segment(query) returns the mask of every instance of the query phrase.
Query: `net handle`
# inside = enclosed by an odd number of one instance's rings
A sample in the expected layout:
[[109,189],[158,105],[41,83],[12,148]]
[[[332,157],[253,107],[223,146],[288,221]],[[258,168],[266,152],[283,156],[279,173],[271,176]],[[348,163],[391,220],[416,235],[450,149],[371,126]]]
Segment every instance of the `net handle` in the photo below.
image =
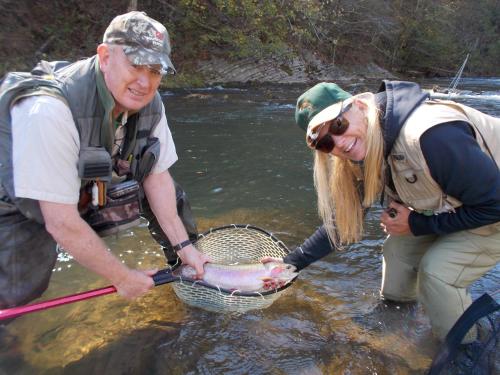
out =
[[[17,317],[30,313],[36,312],[63,305],[89,299],[117,292],[116,288],[112,285],[105,287],[78,293],[55,298],[48,300],[27,305],[19,306],[0,310],[0,321]],[[157,286],[176,281],[180,281],[180,277],[173,275],[172,269],[162,269],[152,276],[154,282],[154,286]]]

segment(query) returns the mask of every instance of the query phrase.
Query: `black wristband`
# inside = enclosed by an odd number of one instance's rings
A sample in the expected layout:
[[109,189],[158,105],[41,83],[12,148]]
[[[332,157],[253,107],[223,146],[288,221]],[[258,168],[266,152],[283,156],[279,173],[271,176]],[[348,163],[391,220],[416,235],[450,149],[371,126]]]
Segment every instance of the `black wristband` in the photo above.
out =
[[181,251],[180,250],[187,246],[191,245],[193,243],[189,240],[186,240],[182,242],[172,247],[175,252]]

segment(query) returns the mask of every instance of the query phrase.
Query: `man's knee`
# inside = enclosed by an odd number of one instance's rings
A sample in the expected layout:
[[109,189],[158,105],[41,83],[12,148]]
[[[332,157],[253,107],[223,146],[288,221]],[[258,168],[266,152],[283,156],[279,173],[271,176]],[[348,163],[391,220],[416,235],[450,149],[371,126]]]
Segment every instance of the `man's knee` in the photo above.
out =
[[25,304],[40,296],[47,288],[57,258],[56,245],[52,238],[43,228],[40,224],[26,220],[10,227],[8,232],[0,231],[0,274],[0,308],[6,308]]

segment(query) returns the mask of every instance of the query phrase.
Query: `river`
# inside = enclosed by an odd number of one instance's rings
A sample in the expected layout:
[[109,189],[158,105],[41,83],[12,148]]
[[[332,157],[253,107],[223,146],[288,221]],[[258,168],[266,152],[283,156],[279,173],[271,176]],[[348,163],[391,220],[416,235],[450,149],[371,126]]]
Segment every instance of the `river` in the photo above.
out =
[[[429,321],[421,307],[414,304],[389,307],[379,300],[382,234],[378,221],[381,208],[373,208],[368,215],[365,235],[362,241],[341,252],[333,253],[303,270],[295,283],[270,308],[238,314],[215,313],[187,306],[178,299],[170,285],[159,286],[138,301],[128,302],[114,294],[22,316],[4,328],[6,346],[0,347],[0,374],[394,374],[425,374],[439,345],[431,336]],[[292,249],[309,236],[320,223],[316,210],[316,199],[312,179],[312,154],[304,144],[304,133],[293,123],[294,103],[305,86],[253,86],[236,88],[218,87],[207,89],[167,91],[163,93],[170,126],[180,159],[171,170],[173,176],[187,191],[200,231],[230,223],[252,224],[271,232]],[[165,267],[165,261],[159,246],[151,239],[144,223],[139,227],[107,239],[112,251],[131,267]],[[105,281],[87,272],[67,255],[61,254],[48,290],[40,300],[79,292],[107,285]],[[459,87],[468,92],[461,102],[500,117],[499,79],[464,79]],[[500,276],[498,266],[470,288],[474,297],[500,289]],[[364,81],[360,83],[342,82],[341,86],[352,92],[377,89],[378,82]],[[446,87],[448,81],[431,80],[421,84],[428,89],[436,84]]]

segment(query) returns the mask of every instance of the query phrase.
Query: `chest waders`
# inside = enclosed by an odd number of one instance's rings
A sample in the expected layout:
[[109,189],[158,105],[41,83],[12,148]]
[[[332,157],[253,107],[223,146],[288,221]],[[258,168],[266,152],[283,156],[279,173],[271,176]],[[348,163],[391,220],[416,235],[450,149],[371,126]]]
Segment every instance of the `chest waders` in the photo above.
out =
[[[101,77],[95,57],[72,64],[42,62],[31,73],[11,73],[6,76],[0,88],[0,274],[0,309],[26,303],[40,296],[46,290],[57,257],[56,244],[45,228],[38,201],[15,196],[13,184],[12,141],[10,109],[15,101],[27,96],[40,95],[49,95],[57,97],[67,103],[71,111],[80,136],[80,177],[85,180],[85,166],[92,165],[92,160],[103,161],[90,153],[90,163],[86,164],[82,161],[85,149],[98,148],[110,152],[107,147],[101,147],[101,143],[109,146],[113,141],[114,134],[102,140],[104,107],[95,87]],[[123,153],[117,157],[125,157],[132,161],[126,179],[129,184],[136,181],[136,200],[140,215],[149,221],[148,227],[154,239],[163,247],[169,263],[175,263],[177,258],[170,242],[156,220],[142,191],[142,182],[154,165],[159,155],[159,148],[151,147],[151,133],[159,120],[163,109],[160,97],[158,93],[152,102],[128,120]],[[197,238],[197,229],[186,194],[179,185],[175,183],[178,213],[192,241]],[[128,227],[138,222],[138,217],[127,217],[123,223],[119,213],[127,214],[131,205],[124,204],[112,211],[111,217],[118,213],[118,220],[107,222],[106,230],[96,227],[96,232],[103,236]],[[81,96],[86,98],[85,105],[81,105]],[[115,189],[114,193],[119,195],[119,189]],[[110,177],[102,180],[110,181]]]
[[12,135],[10,125],[10,109],[14,100],[35,94],[35,87],[41,87],[44,94],[53,96],[60,95],[60,91],[54,81],[37,77],[33,77],[27,73],[11,73],[5,77],[0,88],[0,242],[0,308],[8,307],[26,303],[40,296],[47,287],[57,257],[56,248],[56,243],[45,229],[37,201],[16,198],[14,194],[12,156]]

